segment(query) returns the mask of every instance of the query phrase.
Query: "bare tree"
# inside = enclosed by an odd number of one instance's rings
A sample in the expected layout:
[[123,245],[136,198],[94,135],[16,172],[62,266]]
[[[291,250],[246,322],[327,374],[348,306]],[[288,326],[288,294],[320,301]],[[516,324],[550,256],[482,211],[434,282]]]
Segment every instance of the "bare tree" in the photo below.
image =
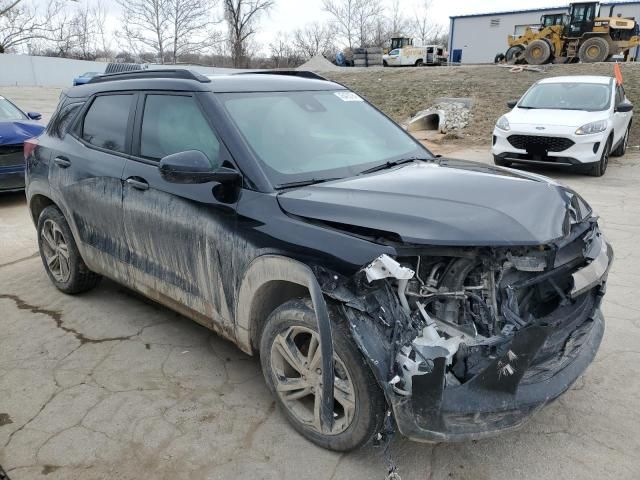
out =
[[323,9],[330,14],[333,18],[332,22],[335,30],[343,39],[349,49],[353,48],[353,44],[357,36],[356,13],[360,0],[323,0]]
[[228,38],[233,64],[235,67],[248,66],[248,46],[252,37],[256,32],[256,25],[261,15],[271,9],[275,5],[275,0],[224,0],[224,13],[228,28]]
[[294,34],[293,43],[304,57],[310,58],[320,54],[327,56],[334,52],[336,48],[334,43],[335,31],[329,24],[322,24],[318,22],[307,24],[304,28],[295,30]]
[[167,0],[168,8],[168,14],[172,36],[171,41],[171,61],[176,64],[181,56],[199,53],[211,47],[215,43],[220,41],[219,33],[211,30],[215,22],[210,12],[216,7],[216,0]]
[[383,14],[384,10],[381,0],[323,0],[323,6],[324,10],[333,16],[333,23],[337,31],[343,38],[349,48],[353,48],[355,42],[361,47],[370,46],[373,38],[376,25],[376,20]]
[[15,1],[7,6],[5,5],[0,16],[0,53],[5,53],[10,50],[26,45],[33,41],[47,39],[52,32],[51,21],[55,13],[60,6],[56,3],[49,3],[45,9],[39,9],[45,12],[40,14],[35,9],[24,5],[19,5]]
[[299,50],[294,46],[294,42],[290,35],[290,34],[279,32],[273,41],[269,45],[272,60],[275,68],[290,68],[299,66],[302,62],[302,56]]
[[432,14],[431,10],[432,4],[432,0],[421,0],[414,12],[414,17],[412,22],[412,29],[414,34],[420,41],[422,45],[437,43],[441,38],[445,28],[432,20]]
[[16,7],[22,1],[20,0],[9,0],[7,1],[0,1],[0,17],[4,16],[6,14],[11,10]]
[[97,44],[96,43],[98,32],[94,17],[89,7],[86,5],[83,7],[79,8],[71,19],[71,32],[75,40],[75,44],[77,52],[77,57],[88,60],[94,60],[96,57]]
[[167,13],[168,9],[168,0],[117,0],[122,9],[122,14],[123,34],[130,48],[139,54],[143,49],[151,49],[156,55],[159,62],[164,63],[167,43],[170,43],[170,19]]
[[112,38],[106,27],[109,11],[102,1],[98,0],[91,10],[91,15],[93,18],[93,22],[95,26],[97,39],[96,40],[97,44],[102,56],[110,59],[114,56],[112,49]]
[[403,11],[405,10],[402,6],[402,0],[392,0],[390,7],[390,13],[388,17],[388,32],[390,36],[405,36],[410,29],[410,22],[408,18],[404,16]]

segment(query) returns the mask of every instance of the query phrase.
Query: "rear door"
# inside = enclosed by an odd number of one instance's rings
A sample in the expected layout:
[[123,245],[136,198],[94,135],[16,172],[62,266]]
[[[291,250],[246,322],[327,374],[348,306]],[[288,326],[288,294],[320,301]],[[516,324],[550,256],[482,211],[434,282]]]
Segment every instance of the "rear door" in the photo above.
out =
[[62,209],[73,231],[83,258],[91,269],[122,281],[126,282],[126,263],[128,259],[123,223],[122,198],[122,174],[130,144],[130,136],[136,95],[132,93],[111,93],[97,95],[87,101],[69,133],[59,138],[49,134],[46,145],[51,149],[49,179],[53,199]]
[[235,205],[218,201],[214,194],[215,183],[197,184],[169,183],[162,178],[158,167],[160,159],[166,155],[189,150],[198,150],[206,154],[214,169],[223,164],[230,165],[230,156],[216,133],[196,95],[191,93],[161,92],[148,92],[140,96],[133,137],[133,156],[126,164],[124,174],[124,221],[129,248],[131,252],[131,273],[137,289],[223,333],[230,331],[231,317],[229,310],[233,287],[232,259],[235,223]]

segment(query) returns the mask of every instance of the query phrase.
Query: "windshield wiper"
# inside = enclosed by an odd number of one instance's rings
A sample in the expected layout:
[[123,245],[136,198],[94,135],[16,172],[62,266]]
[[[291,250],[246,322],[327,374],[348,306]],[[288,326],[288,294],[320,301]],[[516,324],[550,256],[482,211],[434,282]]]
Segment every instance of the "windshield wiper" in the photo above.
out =
[[338,177],[334,178],[323,178],[317,179],[315,178],[290,182],[279,184],[274,187],[276,189],[281,189],[301,187],[308,186],[321,183],[341,179]]
[[380,171],[404,164],[411,163],[417,161],[427,161],[432,160],[431,158],[413,157],[406,158],[392,161],[387,161],[386,163],[369,168],[360,172],[359,175],[372,173]]

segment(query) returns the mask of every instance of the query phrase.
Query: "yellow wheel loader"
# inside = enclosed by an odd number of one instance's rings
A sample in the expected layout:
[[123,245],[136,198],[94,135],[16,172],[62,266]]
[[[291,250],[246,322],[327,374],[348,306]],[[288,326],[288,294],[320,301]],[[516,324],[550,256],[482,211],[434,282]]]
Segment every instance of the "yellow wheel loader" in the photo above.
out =
[[496,62],[504,62],[512,64],[521,63],[540,65],[553,62],[562,63],[579,61],[587,63],[602,62],[615,55],[625,55],[625,60],[630,49],[640,45],[639,27],[635,19],[610,16],[604,17],[599,16],[600,2],[590,2],[586,3],[571,3],[569,15],[563,14],[543,15],[539,28],[528,27],[522,36],[508,38],[509,47],[505,54],[496,55]]

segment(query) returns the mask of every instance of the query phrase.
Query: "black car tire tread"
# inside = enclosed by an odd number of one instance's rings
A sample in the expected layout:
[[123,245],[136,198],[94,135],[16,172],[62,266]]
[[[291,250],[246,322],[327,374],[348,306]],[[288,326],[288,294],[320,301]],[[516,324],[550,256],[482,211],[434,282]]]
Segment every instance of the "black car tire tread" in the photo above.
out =
[[508,160],[506,160],[496,155],[494,155],[494,164],[498,166],[506,167],[510,167],[512,164],[512,162]]
[[336,435],[323,435],[305,426],[293,416],[277,394],[273,380],[270,357],[271,345],[277,335],[290,326],[299,325],[317,331],[316,319],[310,298],[293,300],[286,302],[272,312],[268,318],[260,339],[260,360],[266,382],[281,410],[296,430],[303,436],[317,445],[327,449],[344,452],[358,448],[368,442],[381,427],[385,412],[386,400],[371,370],[355,344],[344,322],[336,318],[338,314],[334,309],[329,309],[332,320],[334,350],[343,362],[349,373],[355,389],[356,409],[353,421],[345,431]]
[[611,153],[612,156],[621,157],[625,155],[627,147],[627,141],[628,137],[630,134],[631,124],[630,124],[625,132],[625,136],[620,143],[617,148],[613,151]]
[[594,163],[588,171],[588,174],[595,177],[602,177],[605,173],[607,168],[608,158],[606,163],[604,160],[606,153],[612,153],[610,152],[612,141],[610,137],[603,148],[603,152],[599,161]]
[[[78,250],[75,240],[68,224],[62,212],[55,206],[47,206],[41,213],[38,220],[37,229],[38,243],[40,255],[45,269],[52,283],[61,291],[68,294],[78,294],[92,289],[98,284],[102,277],[92,271],[87,267]],[[42,238],[41,233],[44,223],[48,219],[55,221],[61,229],[69,250],[70,266],[70,278],[65,282],[60,282],[55,279],[50,271],[44,256],[42,246]]]
[[[579,49],[578,56],[579,60],[583,63],[593,63],[604,62],[609,56],[609,44],[606,39],[599,37],[592,37],[585,40]],[[593,47],[599,48],[597,55],[589,56],[589,49]]]

